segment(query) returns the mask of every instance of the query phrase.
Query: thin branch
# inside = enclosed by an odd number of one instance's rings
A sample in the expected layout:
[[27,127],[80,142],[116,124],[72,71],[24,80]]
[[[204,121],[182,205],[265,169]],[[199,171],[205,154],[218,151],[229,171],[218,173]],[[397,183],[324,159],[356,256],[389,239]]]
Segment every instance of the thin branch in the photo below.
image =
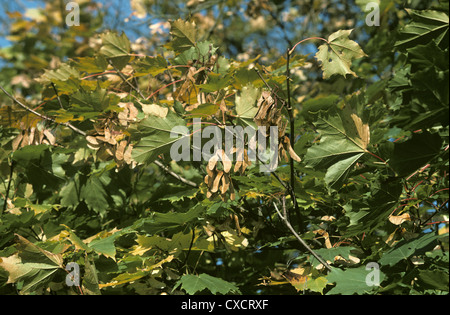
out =
[[[288,48],[287,55],[286,73],[287,91],[287,109],[289,118],[290,130],[289,138],[291,146],[294,146],[295,140],[295,122],[291,100],[290,79],[291,81],[290,74],[291,74],[290,69],[290,48]],[[290,157],[290,184],[292,191],[293,197],[292,195],[293,200],[294,210],[296,214],[299,228],[303,231],[303,223],[297,201],[295,197],[295,185],[296,179],[294,165],[294,161],[292,157]]]
[[[291,190],[289,184],[285,183],[279,176],[275,171],[270,171],[271,175],[275,177],[279,183],[283,186],[283,188],[287,190],[291,195],[292,197]],[[259,163],[263,164],[267,169],[269,168],[265,162],[261,160],[257,153],[256,155],[256,159],[257,159]],[[223,124],[215,117],[213,117],[220,127]],[[236,135],[230,130],[226,128],[225,127],[225,132],[233,133],[232,134],[232,136]],[[237,127],[236,126],[233,121],[229,120],[233,127]],[[245,139],[243,138],[239,139],[244,142],[245,142]]]
[[18,100],[4,89],[0,84],[0,88],[5,94],[7,96],[14,102],[23,108],[27,111],[45,120],[50,121],[57,124],[65,126],[69,128],[80,135],[87,136],[87,134],[83,131],[77,128],[76,127],[69,123],[60,123],[58,122],[54,119],[44,115],[30,108],[29,107]]
[[117,69],[117,68],[109,58],[108,60],[109,64],[110,64],[123,81],[127,84],[134,90],[137,92],[142,99],[146,99],[146,97],[145,97],[137,86],[135,86],[128,81],[125,77],[122,72]]
[[[44,115],[30,108],[18,100],[9,93],[0,85],[0,89],[13,101],[29,112],[45,120],[50,121],[57,124],[65,126],[71,129],[75,132],[85,137],[87,136],[87,133],[77,128],[69,123],[59,123],[54,119]],[[197,184],[184,178],[170,170],[170,169],[158,161],[154,161],[155,164],[166,172],[170,175],[184,183],[193,187],[198,187]]]
[[153,97],[162,90],[170,86],[180,82],[184,81],[184,79],[181,79],[174,81],[166,85],[165,85],[159,89],[154,92],[146,98],[148,100]]
[[[300,212],[294,191],[295,187],[294,161],[291,156],[290,161],[290,169],[291,173],[290,177],[290,184],[287,184],[282,181],[274,171],[272,173],[288,192],[291,196],[296,214],[298,222],[299,227],[303,230],[304,229]],[[293,146],[295,138],[293,131],[295,127],[294,119],[292,111],[292,106],[290,100],[290,76],[289,63],[290,59],[288,53],[287,66],[287,80],[288,100],[287,105],[285,100],[280,97],[275,92],[274,95],[282,104],[282,108],[286,105],[289,116],[291,132],[290,133],[290,142]],[[258,69],[254,69],[267,88],[273,91],[272,87],[269,85]]]
[[440,207],[437,209],[436,210],[430,217],[420,224],[422,225],[422,226],[427,224],[427,222],[431,220],[434,216],[440,212],[449,201],[448,198],[446,201],[442,203]]
[[292,226],[286,216],[287,214],[286,208],[285,206],[285,202],[283,202],[283,210],[284,216],[281,214],[275,202],[274,201],[274,206],[280,218],[288,228],[295,237],[306,249],[309,252],[326,268],[330,271],[332,271],[332,269],[330,265],[321,257],[311,249],[307,243],[301,238]]
[[182,265],[182,267],[186,266],[187,264],[188,259],[191,253],[192,249],[195,239],[196,235],[195,230],[195,226],[192,230],[192,236],[188,251],[186,255],[185,259]]
[[163,170],[173,177],[185,184],[196,188],[199,186],[195,183],[186,179],[172,171],[170,168],[166,166],[161,162],[157,160],[155,160],[154,163]]
[[62,104],[62,102],[59,96],[59,94],[55,85],[52,81],[51,83],[52,87],[54,91],[58,101],[61,108],[62,109],[64,110],[64,108]]

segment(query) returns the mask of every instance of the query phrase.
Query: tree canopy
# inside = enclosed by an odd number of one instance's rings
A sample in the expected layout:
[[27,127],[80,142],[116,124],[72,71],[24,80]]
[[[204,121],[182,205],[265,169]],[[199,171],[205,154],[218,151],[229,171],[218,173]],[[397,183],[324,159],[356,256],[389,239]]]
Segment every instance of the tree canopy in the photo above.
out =
[[[137,0],[110,1],[77,0],[77,10],[67,10],[65,1],[50,0],[28,7],[2,2],[0,37],[0,294],[149,294],[261,294],[265,295],[342,294],[449,294],[448,225],[449,175],[449,1],[383,0],[370,1],[200,0],[181,1]],[[275,169],[267,171],[267,150],[252,149],[251,130],[266,130],[257,139],[276,144]],[[210,129],[225,133],[246,128],[230,149],[198,154],[199,148],[226,146],[226,136],[209,141]],[[79,14],[79,25],[68,23],[73,14]]]

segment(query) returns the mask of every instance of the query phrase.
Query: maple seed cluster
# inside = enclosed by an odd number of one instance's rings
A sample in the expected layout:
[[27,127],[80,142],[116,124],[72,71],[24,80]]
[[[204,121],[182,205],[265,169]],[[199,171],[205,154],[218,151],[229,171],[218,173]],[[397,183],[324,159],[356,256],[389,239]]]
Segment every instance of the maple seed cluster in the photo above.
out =
[[13,151],[15,151],[26,146],[31,145],[38,145],[43,144],[52,145],[52,146],[56,144],[56,138],[50,129],[40,128],[40,126],[30,127],[26,127],[22,121],[19,126],[22,130],[20,134],[14,139],[12,143],[12,147]]
[[126,128],[131,122],[135,120],[138,114],[138,111],[131,101],[130,103],[120,103],[119,106],[123,109],[116,117],[108,117],[99,121],[98,123],[94,125],[95,130],[95,134],[85,137],[88,143],[88,147],[97,151],[97,156],[103,160],[108,160],[114,158],[118,169],[124,166],[125,164],[134,167],[136,164],[132,157],[132,151],[133,147],[126,138],[126,136],[122,130],[122,128]]
[[[222,200],[226,201],[226,194],[229,190],[230,196],[230,200],[235,200],[236,197],[234,188],[230,174],[232,167],[232,163],[229,157],[224,150],[220,149],[210,159],[206,168],[207,172],[204,181],[208,189],[207,198],[211,199],[219,193]],[[248,159],[248,156],[246,150],[242,151],[243,159],[239,159],[234,168],[234,172],[242,174],[251,163]],[[236,153],[236,148],[234,148],[232,153]]]
[[286,128],[287,126],[287,122],[283,122],[281,112],[283,108],[278,108],[275,100],[270,93],[272,92],[264,91],[258,101],[257,105],[259,109],[257,113],[254,118],[255,123],[259,126],[264,127],[262,131],[265,131],[265,136],[268,137],[270,136],[267,131],[272,126],[276,126],[278,129],[278,133],[279,137],[278,141],[279,145],[278,150],[278,155],[279,160],[288,161],[288,157],[287,153],[289,153],[290,157],[297,162],[301,162],[301,158],[297,155],[292,147],[288,136],[285,135]]

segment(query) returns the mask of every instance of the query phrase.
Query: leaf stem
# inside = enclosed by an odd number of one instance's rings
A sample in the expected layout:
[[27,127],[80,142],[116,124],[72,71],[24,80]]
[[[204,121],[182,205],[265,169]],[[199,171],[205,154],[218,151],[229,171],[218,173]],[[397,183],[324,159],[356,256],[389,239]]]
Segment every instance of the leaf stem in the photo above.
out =
[[311,37],[302,40],[294,45],[292,49],[289,50],[288,55],[291,55],[294,51],[298,45],[302,44],[304,42],[311,40],[321,40],[329,44],[329,41],[323,38],[319,37]]
[[387,162],[383,159],[377,155],[367,150],[365,151],[368,153],[379,160],[385,164],[387,164]]
[[150,96],[146,98],[147,100],[153,97],[162,90],[174,84],[178,83],[182,81],[184,81],[184,79],[179,79],[181,80],[177,80],[170,83],[166,85],[165,85],[151,94]]

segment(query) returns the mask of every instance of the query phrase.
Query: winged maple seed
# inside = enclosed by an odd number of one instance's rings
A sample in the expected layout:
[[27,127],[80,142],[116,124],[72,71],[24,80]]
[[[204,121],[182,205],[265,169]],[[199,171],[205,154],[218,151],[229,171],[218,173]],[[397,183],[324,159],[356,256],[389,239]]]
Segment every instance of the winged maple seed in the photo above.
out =
[[290,139],[286,135],[279,139],[279,146],[278,150],[279,156],[279,160],[281,160],[288,161],[288,157],[287,153],[289,153],[289,156],[294,160],[298,162],[301,162],[301,158],[296,154],[290,143]]
[[258,101],[257,105],[259,109],[254,119],[255,122],[258,126],[263,127],[262,130],[267,138],[271,135],[267,132],[271,126],[275,126],[278,128],[279,146],[278,151],[280,160],[288,161],[288,154],[294,160],[298,162],[302,162],[300,158],[295,152],[291,145],[289,138],[285,135],[287,124],[287,122],[283,122],[281,112],[281,108],[278,108],[275,101],[270,92],[264,91]]
[[127,164],[134,168],[136,164],[132,157],[132,153],[133,145],[127,140],[122,128],[127,126],[136,119],[138,112],[133,103],[120,103],[119,106],[124,110],[116,116],[118,117],[108,117],[98,122],[94,127],[96,131],[95,133],[86,137],[88,147],[97,151],[97,155],[100,159],[105,160],[115,159],[116,164],[118,170]]
[[251,161],[249,161],[247,149],[235,149],[237,154],[237,162],[235,163],[234,172],[243,175],[248,166],[252,165],[251,164]]
[[[208,190],[207,194],[207,198],[211,199],[220,193],[222,200],[226,200],[228,191],[230,200],[235,200],[235,192],[230,175],[230,172],[232,168],[232,162],[228,155],[222,150],[218,150],[215,155],[211,157],[206,168],[207,172],[204,181],[207,186]],[[219,160],[220,160],[222,166],[222,170],[217,169]]]
[[[282,121],[281,120],[281,109],[278,109],[275,103],[275,101],[272,97],[270,92],[264,91],[261,96],[257,103],[258,111],[254,119],[255,123],[259,126],[267,127],[274,126],[281,128]],[[266,133],[266,137],[268,136]]]
[[370,142],[370,128],[368,124],[364,124],[361,118],[355,114],[351,114],[351,118],[352,118],[355,124],[359,137],[359,139],[358,139],[361,143],[361,147],[365,150],[366,150]]
[[45,144],[53,146],[56,145],[56,138],[53,134],[51,130],[47,129],[42,129],[38,127],[25,127],[23,123],[21,123],[22,131],[12,142],[12,146],[13,152],[20,148],[30,145],[36,145]]

